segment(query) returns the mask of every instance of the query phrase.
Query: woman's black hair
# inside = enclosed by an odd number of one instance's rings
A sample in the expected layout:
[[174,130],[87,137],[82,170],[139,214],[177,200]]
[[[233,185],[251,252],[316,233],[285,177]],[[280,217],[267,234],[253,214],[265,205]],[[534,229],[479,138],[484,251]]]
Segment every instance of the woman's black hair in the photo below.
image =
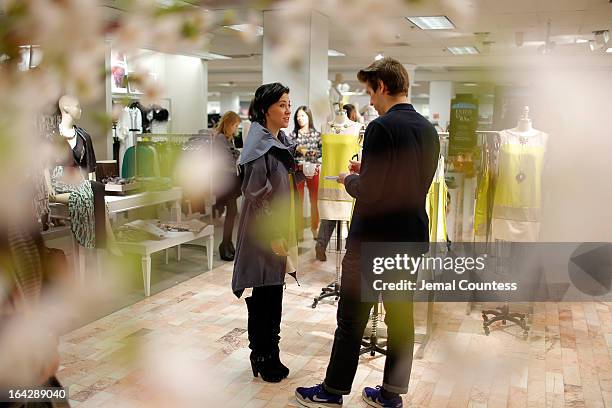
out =
[[307,115],[309,120],[309,130],[314,131],[315,127],[313,122],[312,113],[310,109],[306,106],[299,106],[295,112],[294,117],[294,131],[297,133],[300,129],[301,128],[298,123],[297,116],[300,111],[304,111]]
[[289,94],[289,88],[280,83],[271,83],[262,85],[256,90],[254,99],[251,102],[249,109],[249,120],[252,122],[257,122],[263,126],[266,124],[266,114],[269,108],[274,104],[279,101],[283,94]]
[[350,104],[344,104],[343,107],[346,113],[348,118],[350,119],[352,112],[356,111],[356,109],[354,105]]

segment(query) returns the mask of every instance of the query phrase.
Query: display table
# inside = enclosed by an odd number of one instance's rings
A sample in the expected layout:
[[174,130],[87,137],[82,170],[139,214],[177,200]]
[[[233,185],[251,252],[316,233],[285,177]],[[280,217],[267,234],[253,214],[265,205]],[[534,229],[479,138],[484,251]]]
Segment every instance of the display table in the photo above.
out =
[[[192,243],[199,240],[205,241],[206,250],[208,265],[208,270],[212,270],[213,262],[214,234],[214,225],[207,225],[200,233],[184,232],[169,232],[165,239],[157,240],[148,240],[137,242],[119,242],[117,243],[121,251],[141,255],[141,259],[144,287],[145,296],[150,296],[151,258],[151,254],[187,243]],[[166,263],[168,258],[166,253]]]
[[170,202],[174,203],[173,208],[176,213],[176,221],[181,222],[181,211],[182,189],[179,187],[173,187],[172,189],[161,191],[146,192],[125,196],[105,196],[105,201],[109,211],[112,216],[118,213],[136,209]]

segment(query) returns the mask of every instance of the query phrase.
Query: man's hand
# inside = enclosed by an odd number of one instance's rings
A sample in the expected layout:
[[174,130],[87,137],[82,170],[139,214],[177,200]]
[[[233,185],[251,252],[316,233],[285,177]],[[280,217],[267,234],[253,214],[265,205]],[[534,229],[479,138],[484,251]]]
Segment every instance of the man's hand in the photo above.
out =
[[350,160],[348,169],[351,174],[358,173],[356,174],[360,173],[361,163],[358,161],[356,161]]
[[344,181],[345,179],[348,175],[348,173],[340,173],[338,176],[337,182],[340,184],[344,184]]

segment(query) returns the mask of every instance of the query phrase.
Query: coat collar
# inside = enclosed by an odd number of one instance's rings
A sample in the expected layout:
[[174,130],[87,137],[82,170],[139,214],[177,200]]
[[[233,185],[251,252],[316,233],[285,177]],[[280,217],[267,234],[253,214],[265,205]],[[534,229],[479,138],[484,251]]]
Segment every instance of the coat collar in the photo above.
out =
[[407,111],[415,111],[415,110],[412,104],[408,103],[399,103],[392,106],[392,107],[388,109],[387,113],[391,112],[392,111],[398,111],[402,110]]

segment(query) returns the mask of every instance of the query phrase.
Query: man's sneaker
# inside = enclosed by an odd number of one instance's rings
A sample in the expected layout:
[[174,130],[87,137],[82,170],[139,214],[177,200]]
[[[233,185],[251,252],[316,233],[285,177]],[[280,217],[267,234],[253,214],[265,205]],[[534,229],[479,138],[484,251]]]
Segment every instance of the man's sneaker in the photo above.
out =
[[322,384],[316,386],[307,388],[305,387],[298,387],[295,392],[296,397],[298,402],[305,407],[316,408],[341,407],[343,403],[343,399],[341,395],[329,394],[324,388]]
[[365,402],[370,406],[380,408],[403,408],[403,401],[400,395],[396,397],[391,399],[384,399],[381,393],[382,386],[376,386],[376,388],[365,387],[362,393],[362,397]]

